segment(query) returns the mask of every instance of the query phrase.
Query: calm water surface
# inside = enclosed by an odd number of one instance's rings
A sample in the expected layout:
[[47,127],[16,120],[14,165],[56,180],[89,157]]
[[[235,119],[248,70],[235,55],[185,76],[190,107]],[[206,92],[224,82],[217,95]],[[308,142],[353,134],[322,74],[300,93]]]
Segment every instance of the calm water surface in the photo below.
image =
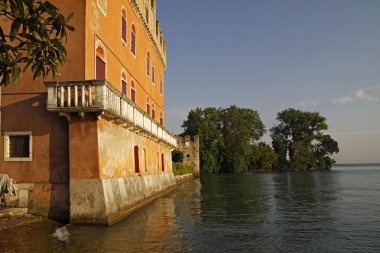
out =
[[206,175],[199,179],[184,184],[171,194],[159,199],[121,222],[111,227],[77,226],[69,225],[70,240],[66,243],[61,243],[50,236],[60,224],[49,222],[31,225],[10,234],[0,234],[0,252],[186,252],[380,252],[380,167],[343,167],[324,172],[247,174]]

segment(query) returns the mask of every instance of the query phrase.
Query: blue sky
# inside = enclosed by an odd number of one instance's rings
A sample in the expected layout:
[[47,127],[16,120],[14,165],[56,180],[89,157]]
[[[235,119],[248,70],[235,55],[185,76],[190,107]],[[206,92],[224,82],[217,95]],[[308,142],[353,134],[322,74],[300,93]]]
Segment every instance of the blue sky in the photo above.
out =
[[[341,151],[335,158],[342,163],[380,162],[380,0],[250,0],[194,0],[190,1],[176,0],[159,0],[158,5],[158,15],[167,43],[168,68],[165,75],[165,97],[166,127],[175,133],[182,133],[181,125],[189,110],[198,107],[227,107],[232,104],[257,110],[268,129],[274,125],[277,113],[289,107],[310,111],[318,111],[327,118],[329,126],[328,132],[339,142]],[[267,135],[263,140],[271,142]]]

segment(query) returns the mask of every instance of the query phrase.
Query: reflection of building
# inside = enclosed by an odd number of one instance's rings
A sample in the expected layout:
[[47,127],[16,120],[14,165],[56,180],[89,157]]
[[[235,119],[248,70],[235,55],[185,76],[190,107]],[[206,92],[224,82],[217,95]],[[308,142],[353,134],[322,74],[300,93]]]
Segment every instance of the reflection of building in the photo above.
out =
[[164,72],[166,68],[166,44],[159,24],[156,20],[156,0],[100,0],[60,1],[53,1],[66,16],[71,12],[75,14],[71,23],[77,31],[70,33],[67,48],[69,61],[61,70],[61,76],[44,84],[41,80],[33,81],[31,73],[25,74],[17,85],[2,88],[2,140],[4,144],[0,172],[8,174],[21,184],[20,198],[16,204],[26,206],[35,213],[56,217],[67,214],[70,207],[70,217],[72,222],[94,223],[111,223],[126,214],[131,206],[174,185],[175,181],[171,169],[171,149],[177,145],[175,139],[164,127]]
[[192,167],[195,169],[195,175],[199,175],[200,171],[199,146],[199,136],[197,135],[195,136],[176,136],[177,141],[178,145],[178,150],[180,150],[184,155],[183,159],[183,163]]

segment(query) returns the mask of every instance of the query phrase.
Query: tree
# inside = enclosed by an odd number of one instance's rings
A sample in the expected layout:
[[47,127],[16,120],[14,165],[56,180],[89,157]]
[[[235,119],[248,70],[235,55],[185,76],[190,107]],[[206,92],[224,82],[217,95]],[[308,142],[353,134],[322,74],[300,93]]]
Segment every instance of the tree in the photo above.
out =
[[263,142],[261,142],[253,148],[253,150],[251,164],[250,168],[253,170],[258,171],[272,171],[273,167],[273,165],[275,162],[277,158],[277,156],[272,147],[267,144]]
[[26,71],[30,66],[33,73],[33,80],[41,76],[46,77],[51,71],[54,77],[59,74],[58,67],[66,62],[67,58],[67,54],[64,45],[67,39],[67,30],[74,31],[74,27],[69,25],[69,21],[73,16],[73,12],[65,18],[59,11],[59,9],[48,1],[36,0],[2,0],[0,3],[0,18],[8,21],[4,27],[3,23],[0,27],[0,86],[7,85],[11,83],[16,83],[21,73]]
[[222,171],[227,172],[240,172],[247,171],[249,167],[250,157],[253,145],[262,137],[265,132],[265,127],[257,111],[245,108],[239,108],[234,105],[223,110],[222,115],[222,130],[225,144],[223,152],[223,156]]
[[324,135],[323,131],[328,129],[326,119],[317,112],[305,112],[291,108],[278,113],[277,118],[278,124],[269,130],[271,133],[273,149],[278,156],[278,160],[275,166],[277,170],[288,170],[330,169],[334,162],[330,156],[335,153],[339,152],[338,143],[328,135]]
[[200,135],[200,162],[201,170],[205,172],[219,172],[221,167],[221,163],[222,159],[221,154],[222,147],[224,146],[224,142],[221,130],[221,113],[219,109],[209,107],[204,109],[198,108],[190,111],[187,118],[184,122],[182,126],[184,128],[184,132],[182,135]]
[[210,107],[203,109],[199,108],[190,111],[182,126],[185,132],[181,135],[200,135],[200,163],[202,172],[234,172],[247,171],[248,169],[253,147],[258,139],[259,140],[265,132],[265,128],[257,112],[251,109],[239,108],[234,106],[224,109],[218,109]]

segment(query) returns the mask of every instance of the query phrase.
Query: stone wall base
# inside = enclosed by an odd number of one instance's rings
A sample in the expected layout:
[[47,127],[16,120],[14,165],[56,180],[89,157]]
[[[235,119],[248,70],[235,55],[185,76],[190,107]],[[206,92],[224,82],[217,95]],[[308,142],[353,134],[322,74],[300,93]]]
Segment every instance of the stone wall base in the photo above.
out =
[[176,182],[173,173],[162,173],[164,174],[146,175],[113,179],[72,179],[70,183],[70,222],[74,224],[87,224],[110,225],[124,218],[156,198],[161,196],[174,189]]
[[9,194],[5,194],[5,200],[8,207],[14,207],[27,208],[29,213],[51,218],[63,222],[67,222],[69,219],[69,184],[37,183],[20,183],[16,185],[17,191],[17,196],[10,196]]

